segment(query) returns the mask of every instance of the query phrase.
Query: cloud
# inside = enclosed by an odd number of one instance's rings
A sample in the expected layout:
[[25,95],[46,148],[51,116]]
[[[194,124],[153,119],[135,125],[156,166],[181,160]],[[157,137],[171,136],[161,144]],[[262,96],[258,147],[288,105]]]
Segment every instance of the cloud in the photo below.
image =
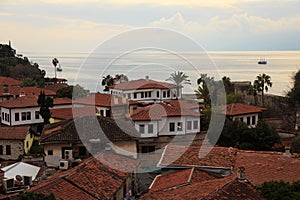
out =
[[[196,21],[186,20],[180,12],[179,12],[168,18],[162,18],[149,24],[151,26],[172,29],[184,33],[193,38],[215,48],[218,46],[226,46],[225,48],[231,49],[239,46],[247,49],[246,44],[255,47],[255,45],[259,46],[261,44],[255,44],[255,41],[259,42],[264,41],[269,42],[271,39],[274,43],[283,44],[282,48],[290,48],[283,43],[290,44],[289,40],[299,41],[297,34],[300,33],[300,27],[295,25],[300,23],[300,15],[288,18],[284,17],[276,20],[274,19],[265,18],[258,16],[250,16],[246,13],[234,14],[227,18],[222,18],[218,16],[212,17],[206,24],[202,24]],[[272,48],[273,43],[267,43]],[[289,36],[296,36],[290,39]]]

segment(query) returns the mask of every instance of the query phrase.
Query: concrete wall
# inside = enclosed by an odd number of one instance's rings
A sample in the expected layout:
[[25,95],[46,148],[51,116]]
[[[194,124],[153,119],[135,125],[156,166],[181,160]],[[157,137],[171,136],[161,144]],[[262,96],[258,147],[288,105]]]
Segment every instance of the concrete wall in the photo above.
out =
[[[19,156],[24,154],[24,142],[21,140],[0,140],[0,149],[2,145],[3,153],[3,155],[0,155],[0,158],[6,160],[16,160],[20,157]],[[11,155],[7,155],[6,146],[9,145],[10,145],[11,153]]]

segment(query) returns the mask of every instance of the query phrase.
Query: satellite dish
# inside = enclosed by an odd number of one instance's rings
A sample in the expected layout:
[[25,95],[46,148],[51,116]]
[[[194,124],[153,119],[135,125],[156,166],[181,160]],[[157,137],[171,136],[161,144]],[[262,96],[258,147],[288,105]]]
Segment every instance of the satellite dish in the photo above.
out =
[[23,179],[21,175],[16,175],[15,179],[19,181],[22,181]]

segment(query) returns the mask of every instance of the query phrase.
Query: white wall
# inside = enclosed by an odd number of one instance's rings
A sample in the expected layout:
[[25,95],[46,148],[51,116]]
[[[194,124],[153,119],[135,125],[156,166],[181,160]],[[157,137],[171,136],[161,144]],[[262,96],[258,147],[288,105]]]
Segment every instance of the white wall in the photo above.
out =
[[[254,114],[239,115],[233,117],[233,121],[234,120],[242,118],[244,123],[245,123],[249,126],[247,127],[252,128],[256,127],[256,126],[258,122],[258,113],[252,113]],[[248,117],[250,117],[250,124],[247,124],[247,116]],[[252,117],[253,116],[255,116],[255,120],[253,124]]]
[[60,158],[61,160],[62,158],[62,147],[71,147],[71,145],[65,144],[47,144],[45,145],[44,146],[44,152],[47,157],[48,153],[48,150],[52,150],[53,152],[53,156],[56,156]]
[[[134,124],[135,122],[135,127],[138,132],[139,132],[140,127],[143,123],[144,127],[145,132],[142,134],[141,132],[141,137],[157,137],[157,134],[159,129],[158,125],[158,121],[135,121]],[[153,133],[149,133],[148,130],[149,123],[150,124],[154,125],[153,126]]]

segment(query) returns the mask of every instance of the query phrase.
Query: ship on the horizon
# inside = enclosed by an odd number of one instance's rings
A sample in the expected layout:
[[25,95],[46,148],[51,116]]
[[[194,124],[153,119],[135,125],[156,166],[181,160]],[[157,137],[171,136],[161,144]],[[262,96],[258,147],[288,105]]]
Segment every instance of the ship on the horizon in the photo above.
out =
[[267,64],[267,60],[265,59],[260,59],[258,62],[258,64],[265,64],[263,65]]

